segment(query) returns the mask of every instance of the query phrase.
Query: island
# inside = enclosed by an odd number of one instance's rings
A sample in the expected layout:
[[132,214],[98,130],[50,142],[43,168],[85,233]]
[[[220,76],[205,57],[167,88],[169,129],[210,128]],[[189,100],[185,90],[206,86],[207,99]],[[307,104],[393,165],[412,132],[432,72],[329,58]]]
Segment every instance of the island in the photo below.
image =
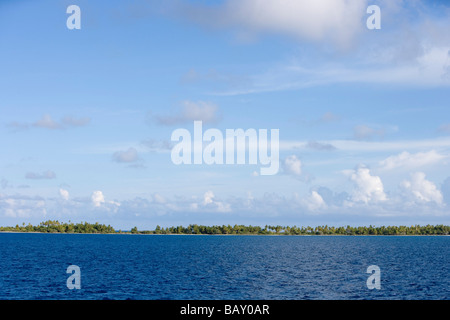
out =
[[91,223],[86,222],[74,223],[70,221],[66,224],[57,220],[48,220],[37,225],[25,224],[13,226],[0,227],[0,232],[24,232],[47,233],[90,234],[145,234],[168,235],[282,235],[286,236],[293,235],[350,235],[354,236],[361,235],[450,235],[450,226],[445,225],[383,226],[344,226],[336,227],[327,225],[314,227],[306,226],[299,227],[295,226],[265,225],[264,227],[260,226],[230,225],[218,225],[208,226],[191,224],[186,227],[181,226],[161,227],[158,224],[154,230],[138,230],[137,226],[129,230],[116,230],[112,226],[98,223],[99,222]]

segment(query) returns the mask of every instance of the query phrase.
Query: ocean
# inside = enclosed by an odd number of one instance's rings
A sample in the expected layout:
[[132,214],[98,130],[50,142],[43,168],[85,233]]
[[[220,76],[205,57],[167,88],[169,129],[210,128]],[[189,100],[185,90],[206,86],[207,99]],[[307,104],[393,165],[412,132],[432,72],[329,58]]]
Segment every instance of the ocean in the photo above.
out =
[[[23,300],[200,300],[433,300],[450,300],[450,237],[446,236],[260,236],[162,235],[52,234],[25,233],[0,233],[0,299]],[[373,274],[367,272],[368,266],[378,266],[379,289],[369,289],[368,280]],[[69,289],[74,275],[79,277],[79,288]],[[68,273],[68,267],[74,265],[79,267],[79,274]]]

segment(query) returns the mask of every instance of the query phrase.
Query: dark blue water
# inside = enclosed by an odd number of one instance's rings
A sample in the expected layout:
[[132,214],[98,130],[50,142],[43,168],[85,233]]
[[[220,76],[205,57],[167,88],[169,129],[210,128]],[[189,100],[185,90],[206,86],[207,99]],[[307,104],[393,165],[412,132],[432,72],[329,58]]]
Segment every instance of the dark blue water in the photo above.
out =
[[[288,300],[323,299],[450,299],[450,237],[398,237],[290,236],[175,236],[153,235],[81,235],[59,234],[4,234],[0,235],[0,299],[196,299],[227,299],[236,300],[261,299]],[[381,290],[368,290],[366,283],[369,276],[366,272],[369,265],[378,265],[381,270]],[[78,265],[81,271],[81,289],[68,290],[66,269],[70,265]]]

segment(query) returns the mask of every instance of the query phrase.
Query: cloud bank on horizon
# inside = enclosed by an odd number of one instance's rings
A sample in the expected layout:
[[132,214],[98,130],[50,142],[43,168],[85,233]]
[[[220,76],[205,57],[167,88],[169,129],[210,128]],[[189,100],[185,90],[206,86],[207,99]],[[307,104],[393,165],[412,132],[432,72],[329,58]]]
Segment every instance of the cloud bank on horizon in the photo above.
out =
[[[197,1],[111,1],[106,5],[80,0],[75,1],[82,11],[81,30],[68,30],[65,25],[67,14],[61,5],[42,2],[5,2],[0,5],[0,59],[3,71],[0,75],[2,120],[0,142],[3,151],[0,160],[0,226],[27,222],[38,223],[44,219],[100,221],[121,228],[153,228],[157,225],[218,224],[357,225],[450,223],[450,32],[450,6],[446,1],[351,0],[224,0],[205,3]],[[172,148],[171,133],[178,128],[193,130],[193,121],[202,121],[205,128],[230,129],[280,129],[280,171],[274,176],[259,175],[259,165],[174,165],[169,157]],[[371,30],[366,27],[369,5],[378,5],[381,11],[381,29]],[[35,21],[39,28],[29,28],[29,20]]]

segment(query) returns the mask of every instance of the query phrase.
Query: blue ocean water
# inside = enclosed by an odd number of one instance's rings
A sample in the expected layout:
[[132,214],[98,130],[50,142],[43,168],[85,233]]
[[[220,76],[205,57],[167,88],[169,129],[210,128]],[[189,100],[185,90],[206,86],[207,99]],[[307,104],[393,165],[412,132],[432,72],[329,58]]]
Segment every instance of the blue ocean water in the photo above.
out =
[[[450,237],[440,236],[353,236],[250,236],[116,235],[1,233],[0,238],[0,299],[87,299],[214,300],[257,300],[390,299],[401,300],[450,299]],[[366,268],[371,265],[377,265],[381,270],[381,290],[368,290],[366,283],[369,276]],[[81,289],[68,290],[66,282],[70,275],[66,271],[69,265],[78,265],[81,271]]]

